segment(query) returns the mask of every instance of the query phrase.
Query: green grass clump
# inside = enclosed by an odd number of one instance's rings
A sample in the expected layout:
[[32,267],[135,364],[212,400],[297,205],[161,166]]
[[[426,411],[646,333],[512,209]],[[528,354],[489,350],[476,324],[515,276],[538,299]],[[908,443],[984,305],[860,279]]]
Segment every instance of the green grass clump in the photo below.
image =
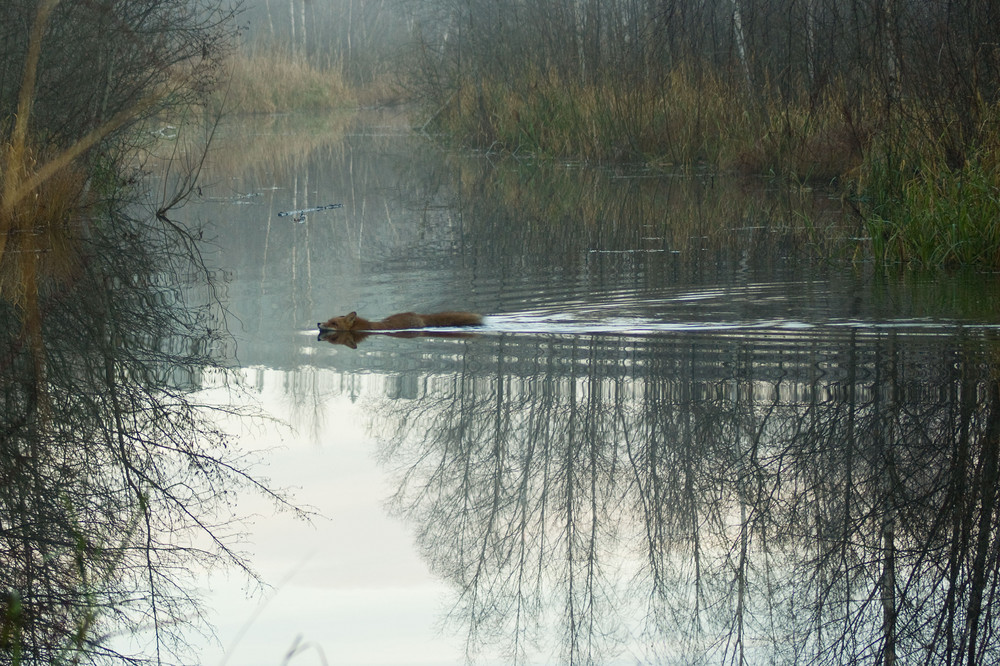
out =
[[925,159],[915,166],[883,156],[866,163],[867,182],[862,194],[866,222],[875,259],[884,263],[898,263],[930,268],[945,268],[967,266],[990,270],[1000,268],[1000,172],[986,159],[971,159],[959,168],[948,168],[942,161]]

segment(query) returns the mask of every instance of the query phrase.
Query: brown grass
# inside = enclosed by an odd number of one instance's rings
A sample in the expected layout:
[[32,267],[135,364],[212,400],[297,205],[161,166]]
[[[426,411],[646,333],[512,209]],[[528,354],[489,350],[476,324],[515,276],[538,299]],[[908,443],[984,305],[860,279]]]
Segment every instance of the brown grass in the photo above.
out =
[[468,81],[437,119],[442,128],[464,143],[491,149],[597,162],[641,162],[666,165],[706,164],[725,170],[789,175],[802,179],[830,179],[853,170],[861,163],[863,150],[871,134],[859,130],[845,113],[845,88],[836,86],[824,99],[779,103],[765,94],[750,99],[741,88],[710,72],[695,73],[680,67],[658,84],[629,89],[616,80],[586,84],[562,81],[552,73],[527,71],[518,81]]
[[[70,164],[52,174],[27,195],[20,198],[17,204],[5,209],[0,219],[0,296],[23,310],[31,301],[31,292],[37,293],[39,281],[63,281],[73,274],[80,264],[78,250],[79,226],[77,215],[81,209],[86,175],[80,168]],[[35,162],[29,150],[21,154],[22,168],[33,169]],[[10,174],[10,168],[5,168],[2,175]]]
[[230,61],[230,80],[226,91],[225,109],[237,113],[268,113],[335,108],[353,105],[354,101],[340,76],[334,71],[321,72],[300,61],[276,54],[254,56],[236,55]]
[[220,100],[224,99],[225,110],[234,113],[281,113],[299,111],[333,110],[361,106],[376,106],[397,103],[402,97],[399,87],[387,78],[361,87],[350,86],[341,76],[339,67],[317,69],[301,59],[296,59],[276,52],[256,55],[237,54],[230,61],[230,80],[224,90],[219,91]]

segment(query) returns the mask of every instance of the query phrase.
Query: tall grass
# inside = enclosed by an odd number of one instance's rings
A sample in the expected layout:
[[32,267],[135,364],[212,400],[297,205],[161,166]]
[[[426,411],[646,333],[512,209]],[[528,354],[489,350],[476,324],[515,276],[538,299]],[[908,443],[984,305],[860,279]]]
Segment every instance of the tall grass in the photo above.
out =
[[230,61],[230,80],[227,91],[227,110],[237,113],[269,113],[338,108],[353,105],[355,101],[336,68],[322,71],[315,69],[300,59],[295,59],[276,53],[257,55],[236,55]]
[[780,103],[778,94],[751,97],[739,86],[709,70],[697,71],[680,66],[655,85],[645,82],[630,87],[615,79],[586,83],[562,80],[551,72],[528,71],[514,79],[465,81],[445,109],[435,116],[436,125],[460,142],[489,149],[598,162],[642,162],[665,165],[706,164],[720,169],[789,175],[799,179],[830,180],[860,165],[867,132],[853,125],[843,112],[846,88],[835,85],[822,99]]
[[[76,240],[79,236],[78,214],[83,206],[86,175],[77,165],[70,163],[55,171],[26,194],[10,204],[6,199],[0,212],[0,297],[24,311],[30,311],[37,295],[39,277],[54,281],[67,278],[77,269],[79,262]],[[26,175],[35,173],[39,161],[30,147],[19,150],[16,163],[12,148],[8,145],[2,147],[6,155],[0,175],[6,185],[17,170]]]
[[278,51],[260,51],[252,54],[240,53],[230,58],[230,77],[224,90],[219,90],[219,100],[225,95],[225,110],[234,113],[285,113],[299,111],[322,111],[363,106],[374,106],[398,103],[403,95],[400,89],[389,77],[359,86],[348,83],[341,73],[342,67],[336,64],[328,68],[318,68],[301,58],[294,58]]
[[705,165],[714,169],[777,175],[801,181],[836,182],[858,194],[875,261],[932,267],[973,266],[995,270],[1000,264],[1000,108],[987,113],[962,164],[955,166],[945,137],[934,138],[929,109],[922,108],[920,99],[903,99],[890,117],[878,99],[858,99],[845,84],[831,83],[822,97],[797,99],[764,90],[750,95],[743,86],[708,70],[696,72],[680,66],[658,84],[631,86],[620,81],[568,82],[549,72],[526,71],[513,77],[462,82],[456,94],[433,117],[437,127],[461,143],[491,150],[563,159],[603,162],[642,162],[655,165]]
[[873,154],[866,163],[862,191],[863,208],[875,258],[884,263],[896,263],[933,268],[969,266],[994,270],[1000,268],[1000,176],[995,151],[971,158],[959,168],[948,168],[943,158],[932,156],[901,157],[891,153]]

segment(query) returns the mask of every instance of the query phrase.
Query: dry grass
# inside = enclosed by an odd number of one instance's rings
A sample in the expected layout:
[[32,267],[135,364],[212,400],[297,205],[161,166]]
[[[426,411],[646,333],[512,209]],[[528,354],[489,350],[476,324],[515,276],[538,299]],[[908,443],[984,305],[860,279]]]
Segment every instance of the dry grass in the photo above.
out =
[[256,55],[238,54],[230,60],[230,80],[226,88],[219,92],[219,99],[225,98],[225,110],[234,113],[281,113],[299,111],[333,110],[361,106],[376,106],[395,103],[401,99],[401,89],[388,79],[377,81],[360,88],[349,85],[340,74],[340,68],[318,69],[301,60],[277,53],[267,53]]
[[491,150],[595,162],[642,162],[659,166],[703,164],[722,170],[783,176],[802,181],[839,181],[857,192],[877,261],[935,267],[972,266],[993,270],[1000,267],[1000,137],[1000,108],[986,109],[962,163],[958,165],[947,139],[964,126],[958,118],[941,118],[941,111],[925,108],[919,99],[909,99],[887,119],[884,102],[853,93],[848,85],[834,82],[821,97],[790,99],[764,89],[748,95],[743,86],[705,70],[696,73],[681,66],[655,85],[630,86],[620,81],[584,84],[564,81],[550,72],[527,71],[503,80],[467,81],[435,121],[460,142]]
[[[793,103],[770,100],[765,103],[756,122],[747,122],[730,133],[729,140],[724,142],[731,150],[721,162],[751,173],[772,173],[810,181],[829,181],[853,174],[862,163],[874,134],[872,126],[856,119],[859,114],[846,112],[849,93],[845,85],[833,85],[819,100],[804,98]],[[864,108],[864,102],[855,100],[852,106]],[[866,118],[876,117],[874,113],[861,113]]]
[[[4,206],[0,219],[0,297],[22,310],[31,305],[40,281],[60,283],[70,277],[79,266],[78,240],[79,236],[78,217],[82,204],[86,175],[76,165],[70,164],[54,173],[14,205]],[[11,168],[10,145],[3,147],[7,157],[1,177],[4,181],[17,169],[30,173],[37,163],[29,149],[20,154],[21,163]]]
[[765,95],[750,100],[743,90],[711,72],[695,73],[680,67],[656,85],[641,85],[631,90],[614,80],[588,84],[561,81],[552,72],[527,72],[515,82],[489,80],[466,83],[437,121],[460,142],[494,150],[600,162],[641,162],[665,165],[707,164],[725,170],[788,175],[801,179],[832,179],[858,167],[870,134],[857,128],[843,113],[845,89],[838,86],[822,100],[779,104]]
[[300,61],[279,55],[249,56],[237,55],[230,60],[230,81],[226,92],[226,110],[238,113],[269,113],[334,108],[352,105],[354,101],[340,76],[334,71],[321,72]]
[[319,69],[302,60],[275,52],[252,55],[237,54],[230,61],[230,80],[225,89],[219,91],[218,99],[223,100],[226,111],[233,113],[288,113],[296,111],[323,111],[347,108],[381,106],[399,103],[403,97],[400,87],[388,77],[359,87],[348,84],[340,74],[340,66]]
[[28,130],[35,90],[36,72],[41,52],[41,42],[49,17],[59,0],[47,0],[39,4],[30,37],[25,69],[20,88],[16,120],[0,144],[0,296],[22,311],[26,329],[40,346],[40,322],[38,312],[39,284],[43,278],[71,271],[74,265],[73,234],[67,232],[71,212],[78,207],[86,177],[73,164],[78,157],[124,120],[117,116],[108,124],[91,132],[70,148],[55,154],[41,153],[32,145]]

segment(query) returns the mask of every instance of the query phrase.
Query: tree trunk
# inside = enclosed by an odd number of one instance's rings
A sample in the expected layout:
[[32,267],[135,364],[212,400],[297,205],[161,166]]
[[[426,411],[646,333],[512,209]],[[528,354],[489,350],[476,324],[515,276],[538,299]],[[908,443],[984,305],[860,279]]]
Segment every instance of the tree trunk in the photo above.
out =
[[296,18],[295,13],[294,0],[289,0],[290,35],[290,50],[293,61],[296,56],[297,41],[296,34]]
[[732,0],[734,37],[738,55],[743,72],[747,83],[748,91],[752,91],[752,80],[750,64],[748,61],[742,11],[740,5],[740,0]]

